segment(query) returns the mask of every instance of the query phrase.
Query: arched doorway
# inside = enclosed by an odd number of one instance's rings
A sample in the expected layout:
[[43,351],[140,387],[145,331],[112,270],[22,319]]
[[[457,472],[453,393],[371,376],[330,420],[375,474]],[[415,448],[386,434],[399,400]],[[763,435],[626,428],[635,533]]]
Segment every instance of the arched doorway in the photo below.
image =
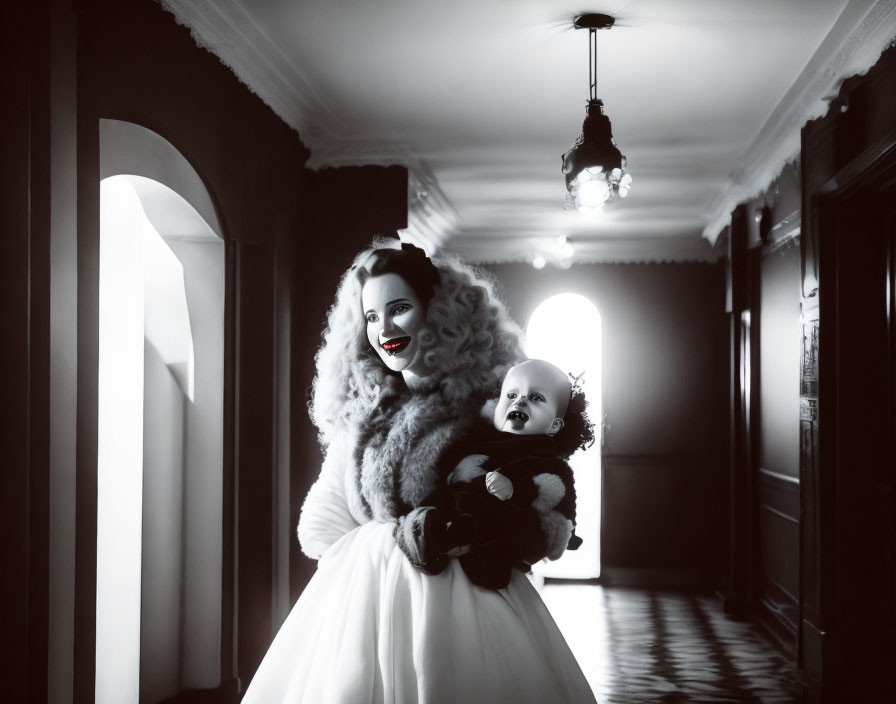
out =
[[170,144],[149,130],[131,123],[101,121],[100,246],[97,503],[96,702],[160,702],[185,689],[214,688],[221,681],[224,349],[225,249],[211,200],[196,172]]
[[566,292],[552,296],[544,301],[535,309],[526,327],[528,357],[544,359],[575,375],[582,374],[581,383],[587,399],[590,419],[594,422],[598,440],[589,450],[577,452],[571,460],[577,495],[577,533],[584,541],[577,551],[567,551],[558,561],[538,564],[533,570],[542,577],[569,578],[597,578],[600,574],[601,469],[600,460],[600,427],[602,415],[601,392],[601,319],[597,307],[587,298],[579,294]]

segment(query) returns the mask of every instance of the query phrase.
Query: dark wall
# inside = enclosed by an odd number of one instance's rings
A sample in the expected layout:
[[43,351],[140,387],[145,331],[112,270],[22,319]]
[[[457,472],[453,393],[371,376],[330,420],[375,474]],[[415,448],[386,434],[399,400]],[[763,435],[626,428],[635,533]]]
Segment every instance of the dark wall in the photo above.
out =
[[403,167],[365,167],[327,168],[309,174],[305,185],[308,208],[305,224],[306,238],[295,250],[295,279],[293,296],[297,307],[303,311],[303,319],[294,326],[292,343],[295,354],[294,379],[292,383],[293,407],[297,409],[295,422],[301,425],[304,431],[293,435],[294,472],[290,490],[288,533],[290,541],[290,604],[294,603],[316,568],[316,562],[305,557],[298,549],[295,533],[302,501],[319,472],[322,458],[313,427],[305,410],[314,373],[314,354],[320,343],[328,309],[335,299],[336,287],[356,254],[369,244],[376,235],[397,236],[397,230],[407,227],[407,169]]
[[896,48],[890,47],[867,73],[846,80],[826,115],[807,124],[803,129],[802,320],[804,351],[801,357],[801,567],[801,663],[807,672],[809,701],[891,701],[896,699],[896,686],[887,673],[896,660],[896,459],[896,249],[896,59]]
[[5,698],[27,702],[28,694],[46,680],[48,582],[44,576],[48,568],[49,456],[49,345],[49,214],[50,182],[46,161],[49,150],[49,111],[47,105],[49,70],[49,20],[47,12],[35,12],[23,3],[4,6],[4,20],[0,27],[0,55],[5,69],[0,76],[0,213],[3,236],[0,282],[0,324],[4,330],[1,360],[2,418],[0,425],[0,451],[3,457],[2,492],[3,570],[0,595],[5,638],[13,647],[4,648],[2,679]]
[[730,231],[731,339],[731,400],[730,516],[729,568],[724,590],[727,609],[745,614],[753,613],[785,650],[795,655],[798,622],[800,533],[799,433],[800,275],[799,241],[801,208],[799,167],[788,164],[764,193],[734,209]]
[[[3,96],[3,319],[11,344],[4,346],[5,400],[3,496],[4,534],[22,536],[5,563],[4,602],[18,659],[5,659],[4,695],[14,701],[93,701],[96,550],[97,377],[99,202],[99,119],[108,118],[142,124],[172,143],[200,174],[215,206],[226,243],[224,479],[224,561],[220,700],[232,699],[249,682],[283,615],[276,602],[288,603],[311,573],[298,554],[293,525],[301,494],[320,469],[316,435],[303,406],[321,326],[340,274],[373,234],[394,232],[406,224],[407,173],[404,168],[335,169],[314,174],[303,168],[308,154],[298,134],[282,122],[214,56],[196,46],[189,32],[152,0],[43,0],[11,7],[3,22],[4,65],[21,69],[4,71]],[[356,196],[346,208],[345,194]]]
[[[275,413],[279,385],[274,361],[289,350],[275,326],[278,302],[290,313],[289,301],[275,300],[275,285],[292,277],[290,256],[294,241],[302,238],[304,164],[307,154],[297,133],[284,124],[213,55],[197,48],[189,33],[157,4],[147,0],[116,2],[84,0],[78,16],[78,149],[79,417],[86,420],[96,406],[95,383],[98,247],[98,138],[100,118],[124,120],[146,126],[173,144],[199,172],[217,209],[227,247],[227,295],[225,359],[224,537],[224,612],[238,594],[236,618],[222,618],[222,689],[235,691],[238,677],[248,678],[265,649],[271,629],[272,551],[259,548],[272,542]],[[95,548],[95,421],[83,423],[79,436],[78,563],[76,641],[91,643],[93,614],[87,605],[92,596],[94,578],[87,567]],[[91,648],[78,649],[75,662],[76,696],[89,697],[93,679]],[[238,650],[235,661],[230,652],[234,641]],[[225,578],[238,565],[234,580]]]
[[725,587],[727,608],[746,614],[752,612],[784,650],[795,656],[799,616],[800,498],[799,456],[800,260],[799,240],[801,216],[800,170],[796,165],[788,164],[766,191],[732,212],[730,281],[732,293],[731,336],[731,434],[733,451],[730,460],[730,532],[729,569]]
[[503,286],[512,316],[524,327],[536,306],[549,296],[566,291],[583,294],[599,308],[602,322],[603,354],[602,400],[608,426],[603,446],[603,501],[602,560],[605,579],[631,582],[645,568],[663,572],[668,579],[678,581],[685,572],[699,579],[712,578],[722,559],[724,516],[719,509],[724,490],[727,384],[727,344],[724,308],[724,269],[721,264],[667,263],[582,265],[563,271],[551,268],[538,271],[524,264],[490,265]]
[[795,653],[798,618],[799,572],[799,375],[800,338],[799,319],[800,260],[798,243],[792,240],[781,248],[766,247],[760,263],[758,310],[759,358],[754,364],[754,374],[758,384],[758,433],[755,465],[751,468],[758,490],[758,512],[756,555],[756,599],[761,617],[788,651]]
[[734,594],[804,670],[807,702],[890,701],[896,696],[892,678],[886,675],[896,660],[896,503],[896,445],[896,371],[896,235],[896,49],[890,47],[867,73],[847,79],[825,115],[803,127],[800,164],[787,166],[765,193],[735,209],[731,225],[732,357],[732,538],[730,584]]

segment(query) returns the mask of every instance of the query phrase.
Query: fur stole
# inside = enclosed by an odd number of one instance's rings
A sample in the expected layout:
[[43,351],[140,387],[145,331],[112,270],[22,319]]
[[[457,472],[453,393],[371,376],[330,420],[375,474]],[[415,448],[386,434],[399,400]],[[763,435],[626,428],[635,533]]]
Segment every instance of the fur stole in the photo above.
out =
[[461,408],[447,404],[438,390],[428,392],[413,392],[386,399],[366,418],[359,431],[353,452],[356,469],[356,488],[363,511],[369,519],[385,522],[405,515],[418,506],[445,478],[437,460],[445,448],[464,433],[476,416],[476,406]]

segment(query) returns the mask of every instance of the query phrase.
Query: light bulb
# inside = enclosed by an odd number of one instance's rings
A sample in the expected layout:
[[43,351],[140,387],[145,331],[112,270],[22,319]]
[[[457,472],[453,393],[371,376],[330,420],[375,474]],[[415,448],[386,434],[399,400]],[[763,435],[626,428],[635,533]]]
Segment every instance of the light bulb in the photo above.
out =
[[585,181],[579,185],[576,197],[576,204],[579,209],[586,208],[592,209],[601,207],[606,202],[610,195],[610,188],[606,181],[600,177]]
[[534,269],[539,270],[543,269],[546,264],[545,258],[540,254],[536,254],[532,261],[532,265]]

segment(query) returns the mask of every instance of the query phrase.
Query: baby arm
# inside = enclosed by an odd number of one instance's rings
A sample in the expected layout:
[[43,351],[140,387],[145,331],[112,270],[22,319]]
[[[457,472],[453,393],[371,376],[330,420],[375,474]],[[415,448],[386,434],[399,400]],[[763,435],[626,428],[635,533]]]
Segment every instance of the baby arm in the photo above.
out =
[[496,470],[487,473],[485,476],[486,487],[489,493],[495,496],[499,499],[503,501],[509,500],[513,494],[513,482],[500,472]]
[[[534,474],[527,467],[525,463],[511,462],[504,466],[489,472],[485,476],[485,485],[488,492],[503,501],[511,500],[517,505],[525,508],[531,506],[533,502],[537,500],[541,491],[540,486],[534,479]],[[555,503],[547,508],[553,508]]]
[[336,541],[359,525],[350,512],[345,490],[345,475],[350,461],[349,443],[334,443],[327,449],[320,475],[309,491],[302,506],[297,531],[302,551],[310,558],[317,559]]

